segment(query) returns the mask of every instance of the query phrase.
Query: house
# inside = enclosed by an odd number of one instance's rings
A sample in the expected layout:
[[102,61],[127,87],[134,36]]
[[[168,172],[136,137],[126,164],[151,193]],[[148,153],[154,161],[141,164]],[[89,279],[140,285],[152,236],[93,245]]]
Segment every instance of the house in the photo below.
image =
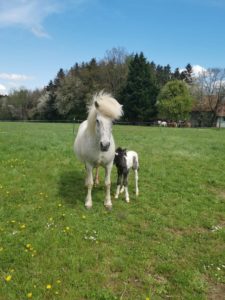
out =
[[191,114],[190,122],[191,120],[192,127],[212,127],[212,126],[220,128],[225,128],[225,99],[218,101],[218,97],[213,95],[209,95],[211,96],[206,96],[204,97],[200,100],[195,102]]
[[221,104],[221,106],[218,110],[216,125],[217,128],[225,128],[225,104],[224,102],[222,106]]

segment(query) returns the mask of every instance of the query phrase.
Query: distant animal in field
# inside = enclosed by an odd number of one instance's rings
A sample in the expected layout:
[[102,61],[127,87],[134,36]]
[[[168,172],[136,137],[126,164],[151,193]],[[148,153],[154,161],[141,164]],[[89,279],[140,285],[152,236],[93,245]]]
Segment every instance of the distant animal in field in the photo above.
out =
[[178,123],[178,127],[182,127],[191,128],[191,122],[189,121],[181,121],[181,119]]
[[173,121],[169,122],[168,122],[167,126],[170,127],[175,127],[176,129],[177,125],[178,127],[177,122]]
[[128,151],[119,147],[120,148],[117,148],[115,153],[114,164],[116,165],[118,178],[117,176],[117,187],[115,197],[116,200],[121,192],[122,194],[124,190],[125,192],[125,197],[126,203],[130,201],[128,189],[128,177],[130,169],[134,169],[135,179],[135,188],[136,196],[139,196],[138,179],[139,161],[137,152],[133,151]]
[[93,96],[93,99],[89,109],[88,119],[81,123],[74,144],[74,150],[78,159],[85,164],[86,172],[86,178],[85,183],[87,187],[87,195],[85,201],[86,208],[92,208],[92,198],[93,176],[93,168],[100,166],[105,167],[105,179],[106,193],[104,203],[105,207],[110,209],[112,206],[110,191],[111,179],[110,179],[115,153],[115,145],[112,133],[112,121],[120,118],[123,113],[122,107],[109,93],[101,92]]
[[163,127],[167,127],[167,122],[165,121],[158,120],[157,122],[158,126]]

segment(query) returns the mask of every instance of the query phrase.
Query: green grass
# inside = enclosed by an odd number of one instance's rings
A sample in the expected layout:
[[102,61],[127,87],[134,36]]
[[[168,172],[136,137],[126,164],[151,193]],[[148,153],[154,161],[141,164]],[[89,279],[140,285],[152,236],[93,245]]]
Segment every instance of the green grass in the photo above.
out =
[[[101,185],[93,190],[93,208],[87,211],[84,206],[85,191],[84,184],[85,173],[82,164],[75,158],[72,148],[74,139],[72,124],[0,123],[0,291],[0,300],[27,299],[32,292],[32,299],[58,299],[62,300],[89,299],[105,300],[120,299],[189,299],[223,299],[225,291],[225,130],[212,129],[185,129],[124,126],[114,126],[114,135],[117,145],[136,150],[140,158],[140,169],[139,180],[140,196],[136,199],[134,195],[134,178],[132,173],[129,178],[130,204],[125,203],[124,199],[113,200],[113,211],[107,211],[103,204],[104,195],[103,174],[101,170]],[[112,196],[116,188],[116,169],[112,171]]]

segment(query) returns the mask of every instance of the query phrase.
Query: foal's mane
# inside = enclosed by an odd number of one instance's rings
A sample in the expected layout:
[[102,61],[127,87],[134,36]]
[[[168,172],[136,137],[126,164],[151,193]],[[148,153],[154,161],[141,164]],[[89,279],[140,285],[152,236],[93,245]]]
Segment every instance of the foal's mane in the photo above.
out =
[[122,115],[123,114],[122,105],[119,104],[117,100],[112,97],[111,94],[102,91],[98,93],[96,93],[93,97],[92,102],[88,109],[88,119],[87,117],[88,123],[88,127],[94,129],[95,127],[95,122],[97,114],[98,113],[99,113],[105,117],[110,118],[108,119],[114,120],[119,119]]

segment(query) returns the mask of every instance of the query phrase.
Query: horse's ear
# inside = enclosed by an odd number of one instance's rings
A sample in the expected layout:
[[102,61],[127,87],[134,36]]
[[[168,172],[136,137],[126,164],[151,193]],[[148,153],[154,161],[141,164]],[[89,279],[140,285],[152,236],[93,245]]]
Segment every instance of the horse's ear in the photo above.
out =
[[94,102],[96,109],[99,108],[99,103],[96,101]]

